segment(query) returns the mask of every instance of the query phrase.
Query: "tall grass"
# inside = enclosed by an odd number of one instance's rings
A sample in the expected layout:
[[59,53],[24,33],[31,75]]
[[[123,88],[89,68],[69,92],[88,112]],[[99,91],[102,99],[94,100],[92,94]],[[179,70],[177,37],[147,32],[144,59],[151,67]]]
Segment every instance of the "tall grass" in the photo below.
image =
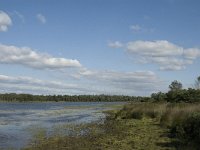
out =
[[158,119],[161,126],[169,128],[171,136],[176,138],[180,140],[181,144],[185,146],[188,146],[188,142],[191,150],[195,149],[200,146],[200,104],[198,103],[192,103],[194,104],[188,103],[133,103],[127,105],[117,113],[116,112],[115,118],[118,119],[141,119],[144,117],[156,118]]
[[196,113],[200,112],[200,104],[194,104],[182,103],[179,103],[175,104],[168,104],[166,107],[165,111],[162,115],[160,121],[161,125],[163,125],[169,127],[176,125],[177,123],[181,123],[181,122],[189,117],[194,113]]
[[124,106],[123,110],[122,108],[118,113],[117,112],[115,118],[126,119],[132,119],[130,118],[136,119],[140,119],[144,117],[156,118],[160,118],[162,115],[162,114],[166,112],[167,104],[168,103],[131,103],[129,104]]

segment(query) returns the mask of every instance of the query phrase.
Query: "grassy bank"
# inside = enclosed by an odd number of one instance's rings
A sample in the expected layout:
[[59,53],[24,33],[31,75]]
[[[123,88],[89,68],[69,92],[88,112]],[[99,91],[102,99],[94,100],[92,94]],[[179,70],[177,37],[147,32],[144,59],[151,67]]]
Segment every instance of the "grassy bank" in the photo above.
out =
[[[76,127],[75,131],[72,135],[64,136],[56,136],[48,138],[41,136],[39,141],[36,140],[34,144],[30,147],[25,150],[62,150],[66,149],[73,150],[103,150],[107,149],[112,150],[120,150],[124,149],[129,150],[138,149],[136,150],[142,149],[155,150],[174,149],[171,145],[169,148],[168,144],[172,142],[170,138],[166,134],[168,133],[168,129],[161,128],[156,120],[144,118],[140,120],[136,119],[106,121],[104,124],[91,124],[86,126]],[[82,131],[85,131],[84,135],[79,133]]]
[[159,126],[163,128],[167,128],[169,131],[169,135],[172,139],[176,139],[177,143],[174,145],[178,149],[198,150],[200,146],[200,104],[198,103],[135,103],[128,105],[124,106],[124,108],[117,112],[115,116],[116,119],[134,119],[151,118],[157,120]]
[[130,150],[140,150],[144,149],[153,150],[166,150],[185,149],[193,150],[198,149],[199,138],[200,128],[199,120],[200,104],[179,104],[157,103],[133,103],[124,106],[123,108],[117,111],[113,111],[107,112],[108,116],[104,121],[89,124],[85,125],[74,126],[68,127],[71,132],[67,135],[63,136],[57,135],[47,138],[44,133],[39,135],[26,150],[62,150],[66,149],[73,150],[80,150],[102,150],[106,149],[113,150],[119,150],[123,149]]

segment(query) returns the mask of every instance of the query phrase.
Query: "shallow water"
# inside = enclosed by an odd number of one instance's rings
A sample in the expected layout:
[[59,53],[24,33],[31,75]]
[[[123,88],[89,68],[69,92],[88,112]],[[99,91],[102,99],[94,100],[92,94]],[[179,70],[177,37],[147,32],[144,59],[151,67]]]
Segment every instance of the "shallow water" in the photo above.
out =
[[48,131],[57,126],[65,124],[69,124],[86,123],[98,120],[105,117],[102,111],[105,110],[110,109],[113,104],[119,104],[119,102],[116,103],[112,102],[46,102],[38,103],[40,102],[32,103],[29,102],[25,103],[12,103],[0,103],[0,149],[6,149],[10,148],[19,149],[23,147],[29,143],[32,137],[30,130],[36,128],[44,128]]

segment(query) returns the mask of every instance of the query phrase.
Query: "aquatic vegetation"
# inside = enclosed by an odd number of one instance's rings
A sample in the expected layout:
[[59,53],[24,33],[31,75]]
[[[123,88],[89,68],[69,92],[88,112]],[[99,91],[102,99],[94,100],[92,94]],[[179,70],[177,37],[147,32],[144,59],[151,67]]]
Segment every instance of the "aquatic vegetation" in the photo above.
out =
[[80,150],[78,149],[93,150],[102,149],[119,150],[124,149],[128,150],[137,149],[144,149],[148,148],[150,150],[163,149],[167,148],[159,145],[171,142],[170,138],[166,136],[161,138],[159,138],[169,130],[165,129],[158,126],[158,122],[153,119],[143,118],[142,120],[134,119],[111,120],[113,119],[106,120],[103,124],[98,122],[80,126],[72,127],[72,130],[75,131],[74,134],[63,136],[53,136],[49,138],[43,139],[39,142],[41,143],[34,144],[24,150],[39,150],[44,149],[55,150],[66,149],[70,150],[75,149]]
[[[62,126],[70,124],[78,124],[87,123],[98,120],[106,116],[101,112],[105,110],[113,109],[114,105],[118,105],[122,103],[112,103],[105,102],[95,103],[89,102],[91,103],[85,102],[86,103],[80,102],[57,102],[35,103],[18,103],[12,102],[6,103],[1,103],[0,108],[1,112],[0,113],[0,136],[1,140],[0,145],[0,149],[4,148],[7,149],[10,147],[14,147],[17,149],[21,148],[28,144],[30,140],[38,139],[34,141],[36,141],[40,138],[37,137],[44,136],[56,135],[54,133],[60,135],[70,132],[67,128],[62,128]],[[32,139],[32,135],[37,138]],[[55,131],[54,128],[60,129]],[[37,132],[41,133],[43,134],[38,134]],[[70,133],[72,133],[71,129]]]

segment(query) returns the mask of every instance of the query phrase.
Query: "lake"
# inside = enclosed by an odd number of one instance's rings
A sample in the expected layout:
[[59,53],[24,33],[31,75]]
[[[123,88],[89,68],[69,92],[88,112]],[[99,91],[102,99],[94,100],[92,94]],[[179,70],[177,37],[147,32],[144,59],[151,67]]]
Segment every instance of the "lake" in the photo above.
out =
[[99,120],[105,117],[102,111],[112,109],[112,106],[118,104],[125,104],[118,102],[28,102],[24,103],[12,102],[7,103],[2,101],[0,104],[0,149],[6,149],[10,148],[19,149],[27,145],[31,141],[32,137],[32,131],[35,129],[42,128],[50,133],[55,128],[65,124],[74,124],[87,123]]

